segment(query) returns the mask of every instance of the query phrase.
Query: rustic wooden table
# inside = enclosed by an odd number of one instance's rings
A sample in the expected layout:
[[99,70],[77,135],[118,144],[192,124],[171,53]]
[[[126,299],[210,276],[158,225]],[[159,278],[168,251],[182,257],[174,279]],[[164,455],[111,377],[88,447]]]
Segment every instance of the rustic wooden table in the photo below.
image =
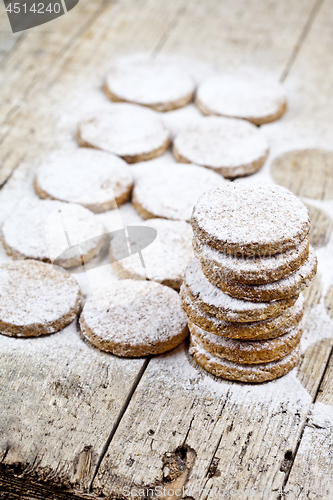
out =
[[165,356],[149,359],[126,360],[102,353],[83,342],[75,324],[53,336],[34,340],[0,339],[0,465],[0,499],[128,498],[129,493],[146,498],[154,494],[146,489],[157,487],[158,498],[209,499],[333,499],[332,469],[333,465],[333,291],[331,234],[332,230],[333,164],[319,157],[302,163],[292,162],[285,171],[271,160],[283,151],[299,147],[330,147],[332,143],[333,89],[333,0],[205,0],[118,0],[80,0],[79,4],[68,14],[49,24],[13,36],[2,2],[0,6],[1,121],[0,216],[1,223],[31,187],[33,170],[45,154],[63,143],[66,124],[63,118],[64,107],[70,109],[75,96],[85,105],[85,92],[99,88],[108,66],[115,56],[141,51],[159,58],[171,53],[186,58],[196,58],[222,69],[255,66],[270,72],[287,85],[291,106],[283,119],[264,128],[271,144],[271,155],[263,173],[289,186],[310,204],[313,221],[312,243],[316,246],[320,261],[319,274],[307,295],[307,326],[302,358],[297,370],[278,381],[256,387],[216,380],[198,369],[188,356],[186,344]]

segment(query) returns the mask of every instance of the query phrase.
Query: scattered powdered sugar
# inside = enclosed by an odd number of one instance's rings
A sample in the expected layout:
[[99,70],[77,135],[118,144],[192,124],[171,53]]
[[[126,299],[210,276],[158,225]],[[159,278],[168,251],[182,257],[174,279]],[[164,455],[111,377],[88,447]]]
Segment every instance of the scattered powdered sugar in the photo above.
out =
[[[115,237],[110,244],[110,251],[111,261],[114,261],[113,267],[122,278],[147,279],[160,282],[174,288],[179,289],[182,282],[185,269],[189,261],[193,258],[192,239],[192,230],[190,225],[184,221],[173,221],[161,219],[150,219],[148,222],[139,224],[142,226],[155,229],[157,232],[157,238],[147,248],[143,248],[141,256],[137,253],[126,258],[122,258],[123,246],[122,242]],[[145,244],[145,233],[143,232],[137,235],[138,240],[142,239],[143,245],[138,241],[131,241],[131,244],[137,245],[141,248]],[[142,257],[145,265],[143,268]]]
[[317,428],[328,429],[332,434],[333,426],[333,406],[330,406],[318,401],[316,401],[313,406],[309,420],[309,424]]
[[75,279],[67,273],[54,269],[52,265],[30,260],[9,262],[0,266],[0,308],[1,314],[0,327],[1,333],[20,335],[32,335],[34,331],[42,330],[43,333],[54,333],[56,323],[68,316],[67,324],[74,319],[80,306],[80,289]]
[[266,138],[259,129],[250,123],[243,120],[229,118],[215,117],[202,118],[202,119],[188,130],[178,135],[174,141],[174,150],[179,156],[189,162],[191,162],[214,169],[226,177],[234,177],[255,171],[262,165],[268,153],[268,144]]
[[111,70],[106,79],[106,89],[115,100],[122,100],[139,104],[150,106],[160,111],[168,110],[172,104],[175,104],[179,101],[185,100],[184,104],[191,100],[195,89],[194,82],[192,78],[180,67],[176,65],[160,61],[146,61],[140,60],[133,61],[123,60],[116,63]]
[[132,175],[126,162],[114,155],[87,148],[80,148],[73,150],[56,150],[47,157],[39,168],[36,175],[36,189],[41,196],[60,200],[60,201],[80,203],[91,210],[98,212],[114,208],[129,197],[133,181]]
[[229,183],[213,188],[202,196],[197,202],[193,211],[192,224],[195,235],[204,244],[202,232],[208,244],[222,251],[236,255],[238,253],[251,256],[256,255],[270,255],[293,248],[305,238],[310,229],[310,222],[307,208],[298,198],[285,188],[260,182],[246,183]]
[[[2,228],[3,240],[9,254],[16,258],[43,260],[47,262],[53,261],[69,248],[69,242],[71,246],[80,244],[86,262],[89,255],[91,259],[100,247],[103,239],[104,228],[102,224],[97,221],[93,213],[80,205],[48,200],[42,201],[28,201],[24,200],[6,220]],[[68,251],[58,263],[65,267],[73,266],[73,259],[78,260],[76,264],[81,264],[80,254],[76,259],[75,251]],[[64,231],[67,231],[68,242]]]
[[154,111],[137,105],[124,103],[118,104],[110,104],[104,107],[104,111],[93,114],[79,125],[79,135],[81,143],[115,154],[121,157],[134,157],[138,155],[151,153],[163,147],[167,148],[170,137],[168,130],[164,127],[163,123],[158,114]]
[[170,162],[167,158],[157,166],[156,164],[144,167],[143,173],[139,175],[136,181],[133,193],[133,204],[138,211],[147,218],[159,217],[169,219],[190,221],[193,208],[200,195],[214,186],[222,184],[226,182],[222,177],[215,173],[197,165],[189,165],[177,164]]
[[269,121],[277,115],[282,114],[287,104],[287,99],[284,87],[277,81],[261,75],[256,76],[247,74],[229,74],[225,73],[222,75],[216,75],[205,80],[198,86],[196,98],[199,107],[207,114],[214,114],[247,119],[259,124]]
[[305,352],[307,348],[316,343],[328,338],[333,339],[333,322],[328,315],[324,303],[319,303],[314,307],[309,310],[305,315],[304,322],[305,327],[304,328],[303,336],[301,342],[301,347],[303,352]]

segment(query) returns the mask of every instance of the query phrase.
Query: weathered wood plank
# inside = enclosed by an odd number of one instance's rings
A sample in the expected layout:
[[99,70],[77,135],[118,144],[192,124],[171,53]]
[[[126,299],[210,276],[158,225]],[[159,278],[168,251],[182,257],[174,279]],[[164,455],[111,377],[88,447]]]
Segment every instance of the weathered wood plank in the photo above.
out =
[[33,339],[16,339],[0,337],[1,362],[0,367],[1,402],[0,425],[0,462],[7,472],[39,482],[56,485],[60,488],[87,491],[95,466],[115,420],[120,412],[128,394],[144,364],[144,360],[125,360],[102,353],[86,343],[81,339],[74,323],[59,333],[45,338]]
[[[329,335],[327,319],[322,310],[323,295],[321,281],[319,276],[307,295],[306,330],[303,343],[303,357],[298,369],[282,379],[258,387],[213,380],[189,359],[184,346],[175,353],[151,361],[107,452],[93,484],[95,494],[116,495],[135,487],[135,493],[144,498],[146,488],[158,486],[166,487],[164,498],[171,497],[166,490],[174,485],[166,470],[167,457],[181,451],[190,457],[188,468],[186,459],[177,472],[184,486],[184,497],[194,499],[236,498],[277,499],[291,466],[294,454],[326,365],[333,342]],[[197,4],[191,7],[192,17],[184,16],[165,46],[165,50],[179,49],[181,53],[205,55],[223,68],[233,61],[234,65],[243,64],[247,55],[252,64],[275,70],[270,51],[274,45],[274,36],[265,42],[259,41],[249,27],[249,40],[242,29],[242,17],[235,29],[235,38],[230,35],[218,45],[219,38],[212,35],[217,29],[223,34],[223,18],[213,10],[209,12],[213,20],[211,25]],[[327,242],[331,228],[325,217],[314,217],[314,236],[319,247]],[[256,20],[254,24],[261,35],[268,25],[268,17],[258,15],[258,10],[251,8]],[[277,127],[283,128],[289,119],[296,121],[297,112],[292,103],[291,110]],[[240,46],[248,44],[244,54],[238,55],[231,42],[236,38]],[[182,32],[192,31],[191,39],[177,35],[178,30]],[[275,152],[284,147],[278,140],[281,130],[275,142]],[[248,26],[253,27],[247,16],[251,16],[250,9],[244,15]],[[270,174],[266,167],[259,175],[264,177]],[[206,42],[204,26],[211,33]],[[278,19],[274,18],[274,26],[280,27]],[[193,33],[200,22],[200,33]],[[257,27],[261,21],[263,25],[262,32]],[[237,33],[242,33],[243,38],[240,42]],[[237,12],[236,3],[230,12]],[[280,1],[278,9],[284,12]],[[307,73],[298,75],[301,80]],[[258,42],[258,53],[254,48]],[[300,177],[298,183],[306,181]],[[229,14],[227,23],[231,23]],[[283,71],[282,62],[279,69]],[[270,4],[268,10],[274,7]]]
[[[124,360],[102,353],[82,341],[74,324],[64,331],[47,338],[27,340],[0,338],[1,368],[1,391],[2,400],[0,441],[1,461],[6,473],[71,491],[87,491],[101,453],[131,391],[146,364],[145,360]],[[61,145],[64,140],[72,140],[72,129],[58,123],[60,115],[72,101],[68,90],[75,94],[75,89],[83,85],[83,91],[101,87],[101,79],[110,63],[110,57],[134,47],[138,50],[153,50],[167,29],[179,7],[178,2],[159,3],[143,0],[135,3],[122,2],[106,10],[104,15],[97,18],[91,28],[82,32],[71,49],[72,55],[66,53],[59,57],[50,70],[30,91],[24,104],[7,122],[8,133],[2,145],[3,158],[10,166],[6,176],[23,157],[25,161],[0,193],[1,223],[23,196],[32,195],[32,177],[39,160],[49,150]]]
[[[64,122],[59,123],[59,114],[72,105],[73,97],[77,88],[83,100],[79,105],[79,109],[84,110],[84,105],[90,105],[84,102],[84,92],[91,92],[92,88],[99,89],[113,57],[126,52],[135,51],[152,52],[169,28],[179,9],[179,2],[175,0],[171,2],[155,2],[151,0],[141,0],[137,2],[120,2],[116,4],[105,2],[100,3],[109,6],[95,20],[90,28],[81,30],[80,34],[71,45],[69,51],[64,51],[55,58],[42,79],[37,81],[32,87],[21,106],[10,113],[6,121],[0,129],[0,140],[2,152],[2,163],[0,171],[0,185],[3,184],[24,158],[30,161],[40,155],[45,155],[47,151],[63,144],[64,136]],[[25,46],[21,57],[25,57],[31,63],[29,48]]]

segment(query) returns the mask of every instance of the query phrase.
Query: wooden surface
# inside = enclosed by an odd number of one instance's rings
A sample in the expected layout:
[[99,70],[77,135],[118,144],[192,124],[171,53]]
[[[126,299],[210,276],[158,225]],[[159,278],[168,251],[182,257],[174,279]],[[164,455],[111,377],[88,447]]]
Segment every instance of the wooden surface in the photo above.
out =
[[[77,8],[53,23],[21,34],[11,35],[2,4],[0,12],[0,65],[2,77],[0,133],[1,161],[0,223],[31,188],[33,170],[48,151],[73,139],[76,117],[64,121],[64,112],[71,114],[73,100],[79,100],[98,90],[113,57],[141,51],[159,58],[170,55],[200,60],[220,68],[256,66],[284,80],[290,95],[290,109],[281,121],[263,127],[271,145],[271,158],[259,176],[271,176],[306,198],[313,220],[312,240],[322,263],[316,280],[307,294],[306,324],[302,359],[298,369],[278,381],[258,386],[227,383],[209,376],[189,358],[186,343],[173,352],[150,360],[123,360],[100,352],[82,341],[75,323],[55,336],[33,340],[0,339],[1,366],[0,457],[0,498],[70,498],[69,493],[81,497],[125,499],[125,488],[166,488],[161,498],[170,498],[168,490],[181,488],[183,499],[225,499],[333,498],[324,492],[331,487],[333,443],[331,437],[333,425],[333,337],[333,276],[327,264],[333,256],[331,240],[333,211],[331,198],[332,172],[309,176],[310,161],[296,171],[285,168],[283,178],[276,178],[276,159],[281,153],[301,147],[330,148],[333,99],[333,72],[330,50],[333,40],[333,0],[275,1],[192,1],[130,0],[117,2],[80,0]],[[324,174],[329,182],[321,182]],[[149,497],[146,490],[140,496]]]

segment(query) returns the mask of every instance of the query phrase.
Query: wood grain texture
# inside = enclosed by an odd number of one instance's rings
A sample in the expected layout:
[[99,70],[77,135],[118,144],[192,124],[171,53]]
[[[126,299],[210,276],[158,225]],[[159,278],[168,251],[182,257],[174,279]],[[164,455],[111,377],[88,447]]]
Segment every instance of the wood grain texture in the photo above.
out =
[[[111,498],[123,498],[123,486],[140,486],[184,487],[184,498],[233,498],[237,489],[237,498],[275,499],[289,472],[310,407],[325,369],[332,341],[326,338],[312,344],[310,338],[299,370],[271,384],[255,387],[215,380],[200,369],[188,356],[185,344],[176,351],[151,361],[112,440],[93,485],[94,495],[107,495]],[[5,181],[20,162],[25,159],[4,188],[0,204],[8,214],[17,201],[11,197],[11,185],[23,195],[25,187],[40,159],[50,150],[74,138],[75,128],[63,121],[64,108],[70,110],[76,88],[83,108],[86,103],[82,96],[99,87],[113,56],[132,51],[149,51],[156,55],[161,52],[204,58],[222,68],[253,63],[280,76],[316,2],[261,2],[253,0],[244,8],[244,2],[169,2],[140,0],[136,2],[107,3],[102,15],[97,15],[92,25],[80,31],[67,50],[53,56],[52,62],[42,74],[31,72],[33,85],[22,88],[26,99],[22,105],[9,107],[8,118],[0,132],[2,139],[3,162],[1,182]],[[3,421],[5,432],[2,444],[2,457],[7,469],[39,482],[61,485],[75,491],[86,491],[95,465],[111,430],[121,403],[128,393],[126,370],[114,357],[108,375],[105,355],[94,350],[95,362],[82,373],[83,356],[68,360],[68,351],[63,343],[55,360],[50,360],[51,355],[45,343],[45,355],[42,360],[31,355],[25,362],[26,352],[6,351],[3,382],[6,406]],[[315,318],[321,284],[309,294],[308,304]],[[29,50],[22,45],[14,50],[18,61],[29,57]],[[78,337],[73,352],[87,348]],[[318,231],[325,236],[326,229],[319,220]],[[302,79],[307,74],[301,65],[298,75]],[[35,400],[26,397],[32,386]],[[110,384],[106,389],[100,385],[107,380]],[[323,325],[319,322],[316,327],[317,334]],[[131,375],[135,379],[141,365]],[[26,416],[22,426],[20,411]],[[119,403],[112,400],[120,393]],[[47,48],[50,41],[46,36],[44,41]],[[171,497],[166,489],[163,498]]]
[[45,338],[26,340],[0,337],[1,372],[0,461],[6,472],[20,477],[70,490],[87,491],[96,463],[115,421],[138,374],[144,363],[143,359],[133,360],[125,360],[100,352],[81,339],[75,323],[73,323],[63,331]]
[[[169,355],[160,360],[152,360],[112,441],[93,484],[93,491],[98,495],[112,496],[120,493],[124,488],[142,488],[142,498],[145,493],[145,488],[169,484],[163,474],[165,456],[180,448],[195,452],[195,460],[184,488],[184,497],[196,499],[234,498],[277,499],[289,474],[307,418],[324,372],[333,343],[327,332],[326,317],[318,314],[320,305],[323,301],[321,284],[319,277],[307,295],[306,332],[302,359],[297,370],[275,382],[260,386],[247,386],[219,381],[214,381],[188,358],[185,347],[177,352],[177,357]],[[187,33],[191,29],[188,10],[165,45],[165,50],[179,48],[188,55],[191,50],[177,33],[181,30]],[[330,231],[325,217],[314,217],[314,232],[316,242],[327,243]],[[228,40],[223,40],[223,52],[217,56],[212,48],[207,49],[207,57],[218,62],[221,67],[235,54],[228,44]],[[238,41],[239,47],[248,42],[253,64],[257,55],[259,64],[265,60],[264,45],[260,47],[263,52],[258,54],[251,50],[251,43],[255,44],[255,35],[251,32],[251,39]],[[205,54],[204,34],[200,32],[196,37],[192,34],[193,44],[199,54]],[[220,32],[224,34],[221,18],[216,13],[210,29],[219,25]],[[200,7],[191,7],[191,22],[195,26],[194,17],[200,18]],[[300,175],[295,182],[301,184],[306,180]],[[266,57],[275,42],[269,41]],[[171,397],[177,386],[177,399]],[[234,31],[241,31],[241,21]],[[289,169],[285,176],[294,175]],[[235,55],[234,64],[240,62]]]
[[[333,152],[319,149],[305,149],[301,150],[291,151],[275,158],[271,165],[271,171],[273,178],[277,183],[282,185],[301,197],[323,200],[333,200],[333,179],[332,175],[333,167]],[[299,182],[300,177],[304,182]]]

